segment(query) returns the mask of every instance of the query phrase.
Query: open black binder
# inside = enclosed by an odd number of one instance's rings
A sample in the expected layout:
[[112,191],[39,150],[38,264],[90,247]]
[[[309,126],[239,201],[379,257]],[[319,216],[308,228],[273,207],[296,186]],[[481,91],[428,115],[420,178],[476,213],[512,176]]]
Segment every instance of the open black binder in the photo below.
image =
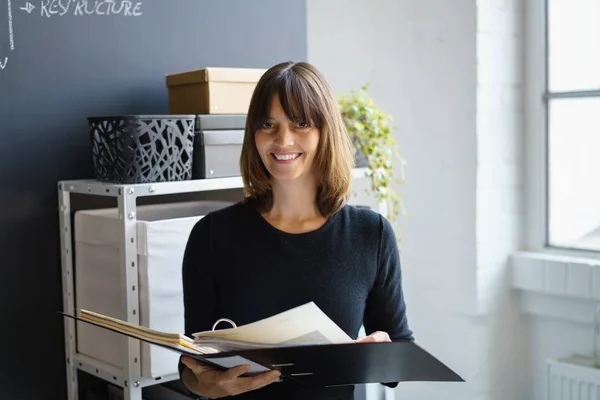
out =
[[209,355],[208,359],[214,362],[220,357],[239,356],[270,368],[279,368],[284,379],[292,379],[304,384],[316,386],[332,386],[371,383],[414,381],[451,381],[462,382],[462,378],[423,349],[413,342],[393,342],[389,343],[360,343],[311,345],[247,350]]
[[267,369],[277,369],[281,371],[281,379],[294,381],[300,384],[321,387],[326,387],[358,384],[415,381],[440,382],[465,382],[460,376],[414,342],[362,343],[327,344],[286,346],[230,351],[208,354],[198,354],[187,350],[175,348],[98,324],[67,313],[61,312],[64,316],[90,324],[198,359],[213,366],[223,369],[234,360],[234,366],[250,362],[263,366]]

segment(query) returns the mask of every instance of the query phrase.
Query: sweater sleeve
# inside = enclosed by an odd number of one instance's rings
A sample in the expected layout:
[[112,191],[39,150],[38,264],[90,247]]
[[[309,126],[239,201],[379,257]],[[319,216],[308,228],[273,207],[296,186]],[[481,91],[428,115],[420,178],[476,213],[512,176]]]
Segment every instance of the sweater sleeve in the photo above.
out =
[[[208,214],[198,221],[191,230],[184,253],[181,272],[182,280],[184,315],[184,334],[189,337],[194,333],[211,329],[214,322],[217,304],[215,280],[212,271],[211,255],[210,251],[211,247],[211,214]],[[180,379],[185,366],[180,360],[178,366]]]
[[[373,287],[367,300],[364,318],[364,324],[367,335],[377,331],[383,331],[388,333],[392,341],[414,341],[413,333],[408,324],[406,307],[402,285],[402,276],[399,252],[395,235],[391,225],[388,220],[380,215],[380,235],[378,255],[378,270]],[[389,387],[396,387],[398,382],[382,383]]]
[[380,215],[380,236],[378,254],[378,270],[373,287],[368,297],[365,311],[364,322],[366,333],[370,334],[377,330],[387,332],[393,341],[400,341],[413,340],[413,334],[408,325],[405,300],[403,292],[401,267],[398,248],[395,235],[389,221]]

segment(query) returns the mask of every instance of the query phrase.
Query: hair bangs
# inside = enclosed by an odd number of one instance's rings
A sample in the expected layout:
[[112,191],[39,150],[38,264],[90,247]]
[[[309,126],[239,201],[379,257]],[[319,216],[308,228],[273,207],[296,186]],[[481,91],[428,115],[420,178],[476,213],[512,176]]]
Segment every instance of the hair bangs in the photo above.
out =
[[296,123],[304,122],[318,129],[322,129],[324,124],[323,106],[319,104],[319,97],[315,90],[305,80],[301,79],[292,71],[288,69],[280,71],[280,73],[274,76],[267,82],[263,86],[259,97],[264,100],[257,104],[255,111],[252,116],[251,127],[252,131],[255,132],[262,128],[263,124],[270,118],[270,111],[272,100],[276,94],[284,112],[289,121]]
[[277,93],[283,110],[289,120],[295,123],[304,122],[318,129],[322,129],[324,124],[323,106],[319,104],[319,96],[305,79],[301,79],[290,71],[283,78],[281,83],[278,87]]

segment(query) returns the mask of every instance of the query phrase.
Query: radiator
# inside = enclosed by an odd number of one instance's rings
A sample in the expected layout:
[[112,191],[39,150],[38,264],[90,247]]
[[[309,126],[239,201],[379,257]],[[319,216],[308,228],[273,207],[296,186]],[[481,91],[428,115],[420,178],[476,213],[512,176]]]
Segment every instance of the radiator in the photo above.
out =
[[600,369],[593,367],[593,360],[589,357],[576,355],[571,357],[560,359],[547,360],[547,400],[600,400]]

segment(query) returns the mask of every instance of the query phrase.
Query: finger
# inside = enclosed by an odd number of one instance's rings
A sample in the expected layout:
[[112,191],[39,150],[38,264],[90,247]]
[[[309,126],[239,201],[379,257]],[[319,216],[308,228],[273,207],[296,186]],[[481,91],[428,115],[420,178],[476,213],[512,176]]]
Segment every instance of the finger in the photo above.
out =
[[243,393],[252,391],[261,388],[278,380],[280,375],[279,371],[270,371],[250,377],[242,377],[238,378],[234,381],[230,381],[223,384],[227,386],[227,392],[231,395],[237,395]]
[[250,365],[245,364],[230,368],[222,373],[221,377],[222,379],[227,381],[236,379],[251,369]]
[[389,336],[386,332],[380,331],[376,331],[371,335],[375,340],[375,342],[391,342],[391,340]]
[[355,343],[365,343],[386,342],[391,342],[391,340],[389,336],[386,332],[381,331],[377,331],[365,337],[361,337],[355,340]]
[[251,377],[245,378],[244,377],[246,390],[255,390],[273,383],[278,381],[281,375],[280,371],[276,370],[271,371],[267,372]]
[[364,336],[358,338],[353,342],[358,343],[362,343],[373,342],[376,340],[371,336]]

